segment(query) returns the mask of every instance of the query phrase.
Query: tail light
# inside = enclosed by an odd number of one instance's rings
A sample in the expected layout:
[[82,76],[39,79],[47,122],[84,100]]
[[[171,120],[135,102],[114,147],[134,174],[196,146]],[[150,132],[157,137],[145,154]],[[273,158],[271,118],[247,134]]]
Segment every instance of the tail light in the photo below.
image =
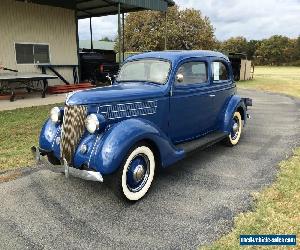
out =
[[104,72],[104,68],[103,64],[100,64],[99,69],[101,74],[102,73]]

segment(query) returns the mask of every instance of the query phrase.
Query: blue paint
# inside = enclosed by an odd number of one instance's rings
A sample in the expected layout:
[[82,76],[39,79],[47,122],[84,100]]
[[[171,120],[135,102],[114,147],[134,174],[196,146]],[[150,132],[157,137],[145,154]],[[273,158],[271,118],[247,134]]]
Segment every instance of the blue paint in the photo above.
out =
[[[244,125],[247,121],[245,101],[236,95],[236,86],[233,80],[232,70],[228,58],[219,52],[205,51],[180,51],[176,52],[153,52],[141,54],[128,58],[125,62],[143,59],[150,59],[167,60],[172,64],[166,84],[157,84],[149,82],[132,82],[120,83],[116,82],[111,86],[76,92],[70,95],[66,102],[67,105],[87,105],[88,114],[96,114],[100,120],[101,126],[95,134],[90,134],[86,131],[77,146],[73,161],[74,167],[78,168],[85,166],[106,175],[116,172],[122,164],[130,149],[138,142],[145,141],[156,149],[161,167],[167,167],[184,158],[186,152],[176,147],[176,144],[204,136],[212,132],[220,131],[229,134],[232,129],[232,115],[238,109],[243,111]],[[183,85],[176,84],[176,74],[180,66],[188,62],[204,62],[207,66],[207,81],[203,83]],[[40,137],[40,147],[49,152],[54,152],[55,157],[60,158],[60,146],[57,142],[60,135],[61,124],[53,124],[49,119],[43,126]],[[226,65],[229,76],[228,80],[214,82],[211,64],[215,61],[219,61]],[[88,150],[82,153],[81,149],[84,144]],[[133,164],[131,173],[136,166]]]

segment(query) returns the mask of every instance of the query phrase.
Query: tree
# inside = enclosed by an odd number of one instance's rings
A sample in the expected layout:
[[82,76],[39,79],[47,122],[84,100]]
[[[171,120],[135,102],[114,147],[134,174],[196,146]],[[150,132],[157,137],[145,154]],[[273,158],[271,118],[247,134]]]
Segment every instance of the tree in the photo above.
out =
[[280,65],[290,62],[291,62],[293,55],[293,48],[291,51],[292,44],[292,40],[287,37],[278,35],[274,35],[268,39],[263,39],[256,51],[257,61],[259,64]]
[[234,37],[230,38],[222,43],[221,44],[221,50],[225,52],[242,53],[247,53],[248,49],[248,44],[246,38],[245,38],[241,36],[237,37]]
[[300,35],[299,35],[296,41],[295,52],[296,56],[296,60],[300,60]]
[[[207,17],[202,16],[200,11],[193,9],[188,9],[180,10],[177,5],[168,9],[168,28],[167,33],[168,39],[167,48],[170,50],[193,49],[213,49],[215,45],[216,41],[214,34],[214,29]],[[131,51],[163,50],[164,50],[165,38],[165,13],[149,11],[142,11],[144,12],[129,13],[125,19],[125,51]]]
[[247,45],[247,57],[251,60],[255,59],[255,54],[257,49],[261,42],[262,41],[256,40],[250,40]]
[[113,42],[113,40],[107,37],[104,37],[98,41],[102,41]]

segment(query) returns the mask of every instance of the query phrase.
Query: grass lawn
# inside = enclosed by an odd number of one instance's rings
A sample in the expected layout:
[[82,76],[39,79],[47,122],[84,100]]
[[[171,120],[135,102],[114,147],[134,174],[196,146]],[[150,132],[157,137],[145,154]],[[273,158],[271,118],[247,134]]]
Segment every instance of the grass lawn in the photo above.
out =
[[33,161],[30,149],[32,145],[38,145],[38,136],[44,122],[48,116],[50,110],[54,105],[50,105],[48,106],[44,106],[28,108],[19,109],[11,111],[4,111],[0,112],[0,140],[1,144],[0,149],[0,172],[4,170],[13,169],[32,165]]
[[[233,229],[229,234],[224,236],[210,247],[206,247],[203,249],[249,249],[249,247],[241,247],[239,244],[239,236],[242,234],[297,234],[297,247],[288,249],[299,249],[300,233],[300,147],[294,150],[294,156],[287,160],[282,162],[279,166],[280,168],[276,182],[270,187],[259,193],[253,194],[255,201],[255,206],[253,211],[240,214],[235,219],[235,224]],[[238,84],[239,88],[252,89],[281,93],[300,98],[300,67],[256,67],[255,80],[240,82]],[[269,247],[259,247],[259,249],[283,249],[283,247]]]
[[300,98],[300,67],[271,67],[261,66],[255,68],[254,79],[249,81],[242,81],[237,84],[241,88],[251,89],[255,89],[272,92],[281,93]]

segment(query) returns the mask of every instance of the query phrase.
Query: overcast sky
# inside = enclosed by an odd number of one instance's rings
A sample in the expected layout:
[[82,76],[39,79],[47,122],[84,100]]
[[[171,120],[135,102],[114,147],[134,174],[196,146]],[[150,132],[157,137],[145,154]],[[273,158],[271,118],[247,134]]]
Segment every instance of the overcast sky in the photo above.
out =
[[[249,39],[258,39],[267,38],[275,34],[283,35],[294,38],[300,35],[300,0],[218,0],[174,0],[182,8],[192,8],[201,10],[202,14],[209,17],[216,31],[215,33],[218,40],[223,40],[235,36],[243,36]],[[93,18],[94,39],[98,40],[106,36],[110,38],[115,38],[117,31],[117,16],[109,16],[100,18]],[[90,39],[89,32],[89,19],[79,21],[79,31],[80,39]]]

